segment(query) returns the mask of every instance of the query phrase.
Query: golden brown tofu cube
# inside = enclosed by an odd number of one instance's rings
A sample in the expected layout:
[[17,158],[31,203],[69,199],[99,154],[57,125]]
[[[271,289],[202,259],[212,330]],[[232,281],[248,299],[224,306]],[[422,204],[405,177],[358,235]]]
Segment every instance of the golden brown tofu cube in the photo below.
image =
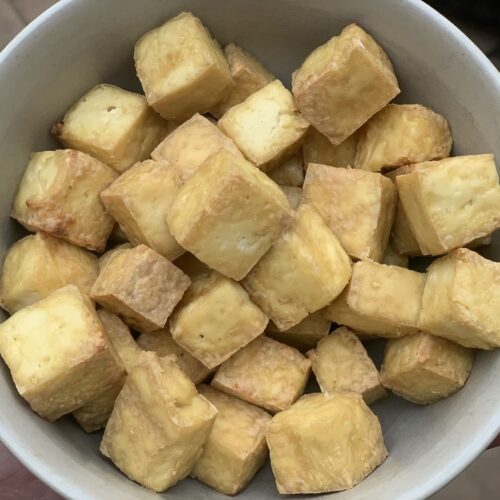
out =
[[165,138],[152,153],[152,158],[156,160],[166,160],[177,174],[182,184],[186,182],[212,154],[224,149],[238,157],[243,158],[242,154],[230,138],[223,134],[217,126],[204,116],[196,114],[180,126]]
[[215,368],[237,351],[249,343],[263,332],[269,319],[250,299],[247,293],[239,283],[216,272],[212,271],[194,279],[169,321],[172,335],[174,340],[208,368]]
[[304,172],[302,158],[298,155],[297,155],[290,158],[278,167],[269,172],[270,178],[280,186],[288,186],[301,187],[304,180]]
[[220,366],[210,385],[215,388],[263,408],[273,413],[285,410],[303,393],[309,376],[311,362],[299,352],[293,348],[262,335],[240,350]]
[[438,255],[468,244],[473,240],[488,235],[500,226],[500,188],[498,175],[492,154],[461,156],[420,164],[408,174],[396,176],[396,181],[400,199],[414,235],[424,255]]
[[392,182],[381,174],[354,169],[334,168],[325,165],[315,164],[310,164],[306,174],[303,190],[303,202],[315,207],[333,232],[339,239],[346,252],[352,257],[358,259],[369,259],[380,261],[387,245],[394,217],[397,198],[397,192]]
[[76,285],[69,285],[53,292],[45,298],[18,311],[0,325],[0,354],[9,368],[18,392],[30,405],[33,410],[49,421],[53,421],[92,400],[110,388],[125,375],[125,370],[110,345],[100,321],[90,300],[80,292]]
[[355,162],[356,167],[369,171],[378,172],[384,169],[390,169],[400,166],[449,157],[452,145],[452,138],[448,123],[444,117],[421,105],[408,105],[389,104],[365,124],[360,135]]
[[45,233],[39,232],[34,235],[27,236],[18,241],[9,249],[4,261],[0,282],[0,305],[11,314],[48,296],[51,292],[70,284],[78,286],[82,292],[88,294],[97,276],[97,258],[89,252]]
[[133,245],[129,243],[123,243],[108,250],[101,255],[98,259],[98,274],[100,274],[104,268],[111,260],[114,257],[125,250],[133,248]]
[[288,186],[281,186],[282,191],[284,192],[292,209],[297,209],[300,204],[301,204],[302,200],[302,193],[303,193],[302,189],[298,187]]
[[345,490],[353,487],[368,475],[385,460],[388,454],[384,444],[380,423],[358,393],[333,393],[329,395],[315,393],[305,395],[290,408],[274,416],[268,428],[267,441],[270,450],[271,464],[279,493],[284,494],[301,494],[322,493]]
[[469,376],[473,365],[474,355],[474,350],[463,347],[448,340],[424,332],[420,332],[400,339],[392,339],[387,342],[381,373],[382,384],[396,394],[414,403],[423,405],[430,404],[450,396],[462,388]]
[[205,385],[200,385],[197,391],[216,407],[218,412],[212,431],[204,448],[203,453],[191,472],[191,477],[195,478],[224,494],[233,495],[244,489],[264,462],[268,453],[265,435],[271,418],[269,414],[259,408]]
[[315,349],[311,350],[307,354],[312,363],[312,370],[315,375],[322,392],[328,394],[335,392],[354,392],[362,395],[366,403],[370,404],[385,396],[386,392],[380,381],[379,373],[363,345],[356,335],[346,327],[341,327],[319,341]]
[[180,189],[181,181],[175,172],[166,161],[159,161],[148,160],[136,164],[121,176],[110,186],[101,193],[101,200],[107,210],[117,222],[125,233],[129,241],[134,245],[145,244],[171,261],[180,256],[184,251],[171,234],[165,219],[165,215],[168,211]]
[[303,115],[316,129],[327,137],[334,146],[344,141],[400,92],[391,62],[383,50],[369,34],[355,24],[351,24],[342,30],[341,34],[332,38],[327,42],[314,50],[306,59],[302,65],[292,76],[292,88],[298,107]]
[[251,95],[243,102],[229,109],[219,121],[218,126],[227,136],[231,138],[247,159],[261,169],[267,171],[275,167],[298,151],[309,124],[298,112],[294,99],[291,93],[279,80],[275,80]]
[[195,256],[188,252],[186,252],[174,261],[174,264],[186,274],[192,280],[196,277],[209,271],[208,266],[196,258]]
[[62,122],[58,123],[53,127],[52,131],[65,147],[76,149],[91,155],[119,172],[125,171],[135,163],[147,159],[152,151],[167,133],[167,123],[149,107],[146,98],[142,95],[126,91],[113,85],[103,84],[95,87],[88,92],[73,105],[66,113]]
[[91,297],[104,307],[122,317],[126,323],[141,332],[155,331],[164,327],[171,313],[190,284],[190,279],[169,261],[145,245],[140,245],[135,248],[124,250],[112,258],[102,270],[94,284],[91,291]]
[[99,198],[100,193],[116,179],[117,175],[112,169],[85,153],[69,149],[65,150],[47,151],[33,154],[19,185],[12,208],[11,216],[32,232],[40,230],[90,250],[103,251],[114,224],[112,217],[106,211]]
[[187,119],[197,112],[202,113],[208,111],[222,99],[234,86],[228,64],[220,46],[197,17],[190,13],[183,12],[160,26],[146,33],[136,44],[134,54],[136,70],[149,103],[162,117],[180,122]]
[[221,151],[210,157],[182,188],[167,215],[167,221],[172,234],[182,246],[210,267],[235,280],[241,280],[278,238],[293,217],[293,213],[285,195],[275,183],[250,163],[225,151]]
[[405,268],[408,268],[409,260],[408,256],[402,255],[394,250],[390,242],[387,246],[382,259],[382,263],[388,265],[392,265]]
[[138,362],[127,378],[126,382],[115,403],[113,412],[108,422],[99,450],[112,460],[117,467],[131,479],[146,487],[158,492],[164,491],[187,476],[200,456],[211,431],[217,412],[214,406],[198,394],[193,383],[176,365],[175,356],[159,359],[155,353],[145,352],[140,355]]
[[253,301],[257,303],[281,331],[287,330],[306,318],[309,314],[317,311],[326,306],[340,294],[347,284],[351,275],[351,261],[335,236],[314,208],[302,204],[297,210],[295,219],[280,238],[250,272],[242,283]]
[[348,327],[360,332],[390,338],[395,338],[418,332],[417,324],[426,278],[425,274],[394,266],[390,266],[370,261],[358,261],[353,267],[351,282],[343,293],[331,304],[325,310],[326,317],[334,322]]

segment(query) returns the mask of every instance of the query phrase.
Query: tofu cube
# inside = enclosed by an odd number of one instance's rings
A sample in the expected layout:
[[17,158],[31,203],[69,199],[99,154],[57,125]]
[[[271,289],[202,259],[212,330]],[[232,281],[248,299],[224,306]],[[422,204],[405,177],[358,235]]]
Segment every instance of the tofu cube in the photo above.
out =
[[167,123],[149,107],[146,98],[142,95],[126,91],[113,85],[103,84],[93,88],[77,101],[66,113],[62,122],[58,123],[53,127],[52,131],[65,147],[75,149],[86,153],[96,158],[119,172],[123,172],[139,161],[147,159],[152,151],[167,133]]
[[108,310],[121,316],[127,324],[141,332],[148,332],[158,330],[164,327],[171,313],[190,284],[190,279],[169,261],[145,245],[140,245],[135,248],[124,250],[110,260],[100,273],[91,290],[91,297]]
[[266,459],[268,452],[265,436],[271,418],[269,414],[259,408],[205,385],[200,385],[198,389],[199,393],[217,408],[218,413],[210,435],[200,458],[196,463],[191,472],[191,477],[195,478],[226,495],[234,495],[245,488]]
[[133,248],[133,245],[129,243],[123,243],[108,250],[101,255],[98,259],[97,270],[98,268],[98,274],[100,274],[106,265],[117,255],[125,250]]
[[99,252],[103,251],[114,224],[112,217],[106,211],[99,198],[100,192],[110,185],[117,177],[117,173],[101,162],[86,154],[75,150],[65,150],[47,151],[33,154],[17,190],[12,209],[11,216],[31,232],[40,230],[79,246]]
[[227,136],[231,138],[247,159],[261,169],[267,171],[271,170],[298,151],[309,124],[298,112],[294,99],[290,91],[278,80],[275,80],[251,95],[243,102],[229,109],[219,121],[218,126]]
[[396,394],[416,404],[427,405],[450,396],[459,390],[466,382],[472,369],[474,357],[474,350],[463,347],[448,340],[424,332],[420,332],[400,339],[392,339],[387,342],[381,373],[382,384]]
[[279,494],[303,494],[322,493],[345,490],[351,488],[367,476],[387,458],[388,454],[384,444],[380,422],[363,400],[361,395],[353,393],[334,393],[327,395],[317,393],[305,395],[290,408],[274,416],[268,428],[267,441],[270,452],[271,463]]
[[0,354],[9,368],[18,392],[30,405],[33,410],[47,420],[53,421],[85,404],[112,387],[118,381],[124,377],[125,371],[110,345],[100,321],[90,300],[80,292],[76,285],[69,285],[53,292],[45,298],[18,311],[0,325]]
[[315,209],[307,205],[301,205],[297,210],[295,219],[268,252],[249,273],[242,283],[252,299],[264,311],[280,330],[287,330],[299,323],[309,315],[325,307],[339,295],[348,283],[351,275],[351,261],[336,237],[328,227]]
[[325,165],[315,164],[309,164],[303,188],[303,202],[315,207],[329,227],[339,239],[346,252],[354,259],[371,259],[380,262],[388,242],[394,217],[397,199],[397,192],[392,182],[381,174],[354,169],[333,168]]
[[297,155],[290,158],[278,167],[269,172],[270,178],[280,186],[288,186],[301,187],[304,180],[304,170],[301,156]]
[[134,245],[145,244],[166,258],[172,260],[180,256],[184,251],[171,234],[165,219],[165,215],[168,211],[180,189],[181,182],[176,173],[166,161],[159,161],[148,160],[136,164],[121,176],[110,186],[101,193],[101,200],[107,210],[113,217],[125,233],[129,241]]
[[158,492],[164,491],[187,476],[202,453],[204,445],[210,434],[217,412],[214,406],[198,394],[193,382],[177,367],[174,356],[159,359],[155,353],[147,352],[140,354],[138,362],[127,378],[126,382],[116,401],[100,446],[101,453],[110,458],[119,469],[131,479],[146,487]]
[[208,266],[199,260],[191,254],[189,252],[185,252],[184,254],[175,260],[174,264],[186,274],[192,280],[196,277],[209,271]]
[[48,296],[51,292],[70,284],[78,286],[82,292],[88,294],[97,276],[97,258],[89,252],[45,233],[39,232],[34,235],[30,235],[23,238],[10,247],[4,260],[2,272],[0,279],[0,305],[11,314]]
[[332,321],[366,334],[374,334],[381,337],[394,338],[418,332],[418,319],[426,278],[425,274],[394,266],[390,266],[370,261],[360,261],[354,264],[351,282],[341,296],[325,309],[325,316]]
[[274,182],[250,163],[225,151],[220,151],[210,157],[189,181],[184,185],[167,214],[167,220],[170,230],[180,245],[210,267],[235,280],[241,280],[278,238],[294,216],[285,195]]
[[361,394],[366,403],[370,404],[381,398],[386,396],[386,391],[381,384],[378,371],[363,345],[356,335],[346,327],[339,327],[331,334],[321,339],[315,349],[311,350],[307,354],[312,363],[312,370],[315,375],[322,392],[326,394],[338,392],[351,392]]
[[382,259],[382,263],[387,265],[391,265],[406,268],[408,268],[409,260],[408,256],[399,253],[395,251],[390,243],[387,246]]
[[247,293],[239,283],[212,270],[211,272],[195,278],[171,317],[169,323],[174,340],[209,369],[214,368],[226,360],[237,351],[249,343],[264,331],[268,321],[267,317],[250,299]]
[[234,86],[228,64],[220,46],[197,17],[190,13],[184,12],[142,36],[135,46],[134,57],[137,74],[140,80],[149,104],[164,118],[182,122],[197,112],[203,113],[208,111],[222,99]]
[[302,196],[303,192],[301,188],[297,187],[289,186],[281,186],[282,191],[284,192],[292,209],[296,210],[301,203],[302,201]]
[[282,411],[289,407],[295,400],[303,394],[309,376],[311,363],[308,359],[295,349],[265,336],[261,336],[240,350],[220,366],[211,383],[212,387],[261,407],[273,413]]
[[314,50],[306,59],[302,65],[292,76],[292,89],[299,109],[304,116],[316,129],[327,137],[333,145],[339,145],[358,129],[371,117],[391,101],[400,91],[392,65],[386,54],[373,38],[357,25],[351,24],[343,29],[340,35],[334,37]]

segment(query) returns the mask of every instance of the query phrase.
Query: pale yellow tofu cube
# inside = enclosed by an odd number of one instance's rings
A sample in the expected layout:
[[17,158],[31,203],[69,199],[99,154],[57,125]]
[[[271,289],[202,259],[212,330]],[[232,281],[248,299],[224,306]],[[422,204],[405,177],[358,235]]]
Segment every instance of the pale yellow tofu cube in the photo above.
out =
[[199,260],[192,254],[188,252],[187,251],[173,262],[177,267],[193,280],[196,277],[209,271],[209,267],[205,264]]
[[117,177],[117,173],[101,162],[86,154],[75,150],[65,150],[47,151],[33,154],[20,183],[12,207],[11,216],[32,232],[40,230],[90,250],[103,251],[114,224],[112,217],[106,211],[99,198],[100,192],[110,185]]
[[331,304],[324,310],[327,318],[334,322],[348,327],[360,332],[390,338],[395,338],[418,332],[418,319],[426,278],[425,274],[395,266],[381,264],[367,260],[354,263],[351,281],[345,291]]
[[312,363],[312,370],[315,375],[322,392],[326,394],[337,392],[354,392],[362,395],[366,403],[370,404],[385,396],[386,392],[380,381],[380,377],[378,371],[358,337],[346,327],[341,327],[319,341],[315,349],[311,350],[307,354]]
[[261,407],[273,413],[282,411],[289,407],[295,400],[303,394],[309,376],[311,363],[298,350],[262,335],[240,350],[220,366],[211,383],[212,387],[237,397],[243,400]]
[[101,255],[98,259],[98,274],[100,274],[104,268],[111,260],[113,258],[117,255],[126,250],[133,248],[133,245],[130,243],[123,243],[108,250]]
[[281,186],[282,191],[284,192],[292,209],[297,209],[300,204],[301,204],[302,200],[303,191],[301,188],[292,186]]
[[198,18],[190,13],[184,12],[142,36],[135,46],[134,55],[136,71],[150,105],[163,117],[180,122],[187,119],[197,112],[202,113],[208,111],[222,99],[234,86],[228,64],[220,46]]
[[58,123],[53,127],[52,131],[65,147],[76,149],[91,155],[119,172],[125,171],[135,163],[147,159],[152,151],[167,133],[167,123],[149,107],[146,98],[142,95],[126,91],[113,85],[103,84],[93,88],[77,101],[66,113],[62,122]]
[[198,394],[193,383],[176,365],[175,356],[159,359],[155,353],[145,351],[140,356],[137,364],[127,378],[126,382],[115,403],[113,412],[108,422],[99,450],[112,460],[117,467],[131,479],[146,487],[158,492],[164,491],[187,476],[201,455],[212,428],[217,412],[214,406]]
[[211,156],[181,189],[167,215],[167,220],[170,230],[180,245],[210,267],[231,278],[241,280],[274,243],[292,219],[293,213],[285,195],[273,181],[247,161],[223,150]]
[[269,414],[257,407],[205,385],[200,385],[197,390],[217,408],[218,413],[210,435],[200,458],[195,465],[191,472],[191,476],[210,486],[216,490],[227,495],[234,495],[244,489],[264,462],[268,453],[265,435],[271,418]]
[[302,65],[292,76],[292,88],[298,107],[303,115],[316,129],[327,137],[334,146],[344,141],[400,92],[391,62],[383,50],[372,37],[357,25],[351,24],[342,30],[341,34],[332,38],[327,42],[314,50],[305,60]]
[[251,95],[243,102],[229,109],[219,121],[218,126],[227,136],[231,138],[247,159],[263,170],[269,171],[298,151],[309,124],[298,112],[294,99],[291,93],[279,80],[275,80]]
[[328,227],[316,210],[308,205],[301,205],[297,210],[295,219],[268,252],[249,273],[242,283],[253,301],[257,303],[281,331],[287,330],[300,322],[310,314],[323,308],[336,298],[346,286],[351,276],[351,261],[337,238]]
[[288,186],[301,187],[304,180],[304,171],[301,155],[295,155],[287,160],[269,173],[270,178],[275,182],[281,186]]
[[398,267],[408,268],[409,262],[408,256],[399,253],[395,251],[390,242],[387,246],[381,261],[384,264],[389,265],[400,266]]
[[271,464],[279,493],[284,494],[303,494],[322,493],[345,490],[353,487],[367,476],[387,458],[388,454],[383,441],[382,431],[379,420],[362,399],[361,395],[353,393],[333,393],[329,395],[315,393],[304,396],[290,408],[274,416],[268,428],[267,441],[270,452]]
[[247,293],[239,283],[214,271],[195,278],[171,317],[169,322],[172,335],[175,341],[208,368],[215,368],[237,351],[249,343],[263,332],[268,322],[268,317],[250,299]]
[[463,347],[448,340],[424,332],[402,338],[389,340],[386,347],[381,373],[382,384],[396,394],[414,403],[423,405],[430,404],[454,394],[465,384],[473,366],[474,350]]
[[111,184],[108,188],[101,192],[101,200],[107,210],[113,217],[125,233],[129,241],[134,245],[145,244],[171,261],[180,256],[184,251],[171,234],[165,219],[165,215],[168,211],[180,189],[181,181],[175,172],[166,161],[159,161],[148,160],[136,164]]
[[155,331],[164,327],[171,313],[190,284],[190,279],[181,271],[169,261],[145,245],[140,245],[134,248],[123,250],[112,258],[102,270],[94,284],[91,291],[91,297],[108,310],[121,316],[127,324],[141,332]]
[[310,163],[306,173],[303,189],[303,202],[315,207],[330,228],[339,239],[346,252],[352,257],[358,259],[369,259],[380,261],[387,245],[395,213],[397,198],[396,188],[392,182],[381,174],[354,169],[334,168],[324,165]]
[[124,377],[125,371],[109,342],[91,301],[79,291],[75,285],[69,285],[53,292],[45,298],[18,311],[0,325],[0,354],[9,368],[18,392],[40,416],[53,421],[92,400],[115,385],[115,383]]

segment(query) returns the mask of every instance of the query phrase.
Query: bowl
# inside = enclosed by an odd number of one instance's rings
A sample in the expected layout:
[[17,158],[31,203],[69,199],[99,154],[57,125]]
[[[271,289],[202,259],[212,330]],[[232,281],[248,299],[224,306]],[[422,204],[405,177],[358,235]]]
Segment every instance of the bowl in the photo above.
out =
[[[452,24],[421,1],[411,0],[222,0],[140,0],[63,0],[47,11],[18,35],[0,55],[0,162],[3,181],[0,186],[0,247],[1,255],[24,232],[8,215],[15,189],[31,152],[57,148],[47,130],[82,93],[100,82],[114,83],[130,90],[141,90],[133,68],[133,45],[143,33],[185,9],[198,15],[222,44],[233,41],[254,53],[288,85],[291,73],[311,50],[341,30],[343,26],[355,21],[365,28],[387,51],[392,60],[403,92],[399,102],[426,104],[449,119],[455,140],[454,154],[493,152],[500,158],[499,126],[500,114],[500,74],[474,44]],[[414,499],[428,497],[462,471],[490,443],[500,429],[500,356],[495,352],[480,352],[468,384],[454,396],[427,407],[418,407],[393,396],[373,406],[380,419],[390,456],[383,465],[352,490],[320,498],[351,499]],[[17,394],[4,363],[0,363],[0,438],[28,468],[62,495],[75,499],[153,499],[156,495],[128,480],[98,452],[99,434],[87,435],[68,417],[52,425],[36,416]],[[239,498],[260,500],[278,498],[270,468],[267,464]],[[223,497],[195,480],[186,479],[167,492],[170,499],[213,499]],[[500,238],[482,253],[494,260],[500,260]]]

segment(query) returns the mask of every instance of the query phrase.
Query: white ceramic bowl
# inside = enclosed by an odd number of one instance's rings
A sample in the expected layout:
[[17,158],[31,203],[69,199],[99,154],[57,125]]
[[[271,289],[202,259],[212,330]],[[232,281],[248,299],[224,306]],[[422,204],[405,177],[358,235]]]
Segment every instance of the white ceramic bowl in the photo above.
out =
[[[311,50],[354,20],[367,29],[387,50],[393,62],[403,92],[399,101],[427,105],[449,118],[455,140],[454,154],[493,152],[500,158],[500,76],[490,62],[458,29],[422,2],[409,0],[197,0],[62,0],[25,29],[0,55],[0,166],[3,180],[0,186],[0,249],[2,254],[23,232],[8,216],[13,194],[31,152],[58,147],[48,134],[49,126],[84,92],[99,82],[115,83],[133,90],[141,88],[134,74],[132,50],[135,41],[146,31],[183,10],[190,10],[199,16],[222,43],[234,41],[253,52],[288,84],[291,73]],[[390,458],[355,489],[335,495],[335,499],[408,499],[425,498],[443,486],[469,464],[491,441],[500,429],[500,355],[483,352],[478,355],[473,372],[465,388],[451,398],[427,407],[418,407],[392,397],[375,405],[374,410],[380,416]],[[95,499],[154,498],[154,494],[129,481],[98,453],[99,435],[87,436],[69,418],[52,425],[37,417],[17,395],[6,368],[0,362],[0,437],[25,465],[62,495],[76,499]],[[239,498],[260,500],[278,497],[270,470],[267,465]],[[193,480],[184,480],[166,494],[171,499],[212,499],[221,496]],[[500,261],[500,243],[498,238],[484,254]]]

